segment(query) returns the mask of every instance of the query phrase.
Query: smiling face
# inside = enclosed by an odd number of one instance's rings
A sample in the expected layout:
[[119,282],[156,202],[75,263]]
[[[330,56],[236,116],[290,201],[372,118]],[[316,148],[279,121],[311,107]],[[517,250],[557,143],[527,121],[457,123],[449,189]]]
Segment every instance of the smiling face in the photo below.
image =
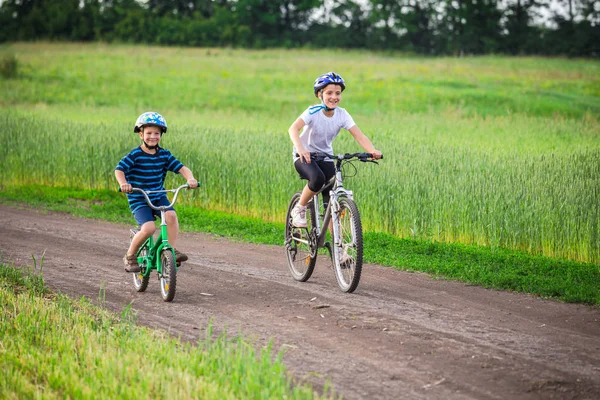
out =
[[319,92],[319,97],[328,108],[332,109],[336,108],[341,100],[342,90],[342,86],[335,84],[329,84]]
[[140,137],[144,143],[146,147],[150,150],[154,150],[158,145],[161,139],[162,131],[160,127],[153,125],[149,125],[142,128],[140,132]]

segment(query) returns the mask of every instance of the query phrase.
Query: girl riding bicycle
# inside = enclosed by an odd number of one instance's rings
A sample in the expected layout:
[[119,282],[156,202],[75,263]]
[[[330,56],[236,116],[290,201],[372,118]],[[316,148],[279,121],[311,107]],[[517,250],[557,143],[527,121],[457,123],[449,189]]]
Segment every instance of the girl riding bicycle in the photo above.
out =
[[[333,160],[328,159],[321,161],[311,162],[310,152],[333,154],[332,143],[342,128],[347,129],[357,142],[369,153],[373,154],[375,159],[381,158],[381,152],[374,147],[370,140],[359,128],[346,110],[338,106],[345,87],[345,82],[341,76],[333,72],[329,72],[318,77],[313,84],[313,91],[315,96],[320,99],[321,103],[307,108],[294,122],[290,127],[288,131],[293,144],[294,165],[300,176],[308,181],[302,192],[301,197],[296,207],[292,211],[292,222],[295,227],[307,227],[306,214],[306,206],[313,197],[335,174],[335,166]],[[328,201],[329,194],[323,191],[323,201],[325,205]]]

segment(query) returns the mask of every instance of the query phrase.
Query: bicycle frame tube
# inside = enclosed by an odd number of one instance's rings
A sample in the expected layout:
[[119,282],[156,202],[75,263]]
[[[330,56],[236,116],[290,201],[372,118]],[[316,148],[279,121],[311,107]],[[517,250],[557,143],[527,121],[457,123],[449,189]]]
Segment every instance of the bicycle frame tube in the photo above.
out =
[[327,229],[330,221],[331,217],[332,204],[337,203],[337,199],[331,197],[326,210],[324,214],[321,228],[321,221],[319,213],[319,195],[315,195],[314,206],[314,211],[316,216],[317,216],[316,220],[317,224],[316,228],[317,240],[317,246],[322,247],[324,246]]
[[[138,250],[136,255],[138,259],[138,263],[146,266],[146,268],[142,275],[146,277],[150,275],[152,269],[154,269],[155,259],[155,255],[154,251],[155,245],[153,236],[150,236],[142,245]],[[140,255],[145,248],[147,250],[145,256]]]
[[164,248],[167,248],[173,252],[173,256],[175,257],[174,248],[168,243],[168,235],[166,219],[166,207],[161,207],[161,218],[160,232],[155,241],[153,236],[149,237],[143,245],[139,248],[137,255],[139,260],[139,255],[144,247],[148,248],[147,261],[147,265],[150,266],[146,270],[143,275],[146,276],[150,274],[151,270],[156,269],[160,275],[162,272],[162,266],[160,258],[160,255]]
[[[347,197],[352,199],[352,191],[343,188],[342,183],[341,171],[337,173],[335,185],[330,192],[330,197],[328,205],[323,217],[322,226],[320,225],[321,223],[319,211],[320,206],[319,205],[320,194],[315,195],[313,202],[313,206],[316,217],[317,216],[316,220],[317,224],[316,228],[317,238],[317,244],[319,248],[324,246],[327,229],[331,220],[336,221],[339,204],[338,199],[341,197]],[[337,225],[335,222],[333,225],[333,236],[338,238]]]
[[168,233],[166,219],[166,207],[160,207],[161,217],[160,233],[157,239],[155,252],[153,252],[156,256],[156,268],[159,274],[163,273],[162,272],[162,266],[161,262],[160,255],[165,248],[169,249],[173,254],[174,259],[175,256],[174,248],[169,244],[168,239]]

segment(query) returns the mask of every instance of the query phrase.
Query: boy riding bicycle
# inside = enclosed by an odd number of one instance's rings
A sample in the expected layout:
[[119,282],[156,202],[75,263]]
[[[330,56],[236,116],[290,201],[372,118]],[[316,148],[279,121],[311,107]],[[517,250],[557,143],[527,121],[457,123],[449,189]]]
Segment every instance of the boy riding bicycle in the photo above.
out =
[[[307,227],[306,214],[306,205],[322,187],[327,182],[335,175],[335,166],[333,160],[326,160],[315,162],[311,162],[310,152],[333,154],[332,143],[342,128],[347,129],[357,142],[369,153],[373,154],[375,159],[381,158],[381,152],[375,148],[367,136],[360,130],[346,110],[338,106],[345,87],[345,82],[341,76],[333,72],[329,72],[318,77],[313,84],[314,95],[321,100],[321,104],[310,107],[303,112],[290,127],[288,132],[293,143],[294,165],[300,176],[308,181],[302,192],[300,200],[292,212],[292,222],[295,227]],[[326,191],[322,193],[324,205],[328,202],[329,195]],[[304,128],[301,134],[298,133]]]
[[[141,271],[137,260],[136,253],[144,242],[156,231],[155,218],[159,213],[148,206],[142,193],[132,193],[132,186],[147,191],[165,190],[163,186],[167,171],[181,174],[186,180],[191,189],[197,187],[198,183],[190,169],[185,166],[167,150],[158,145],[163,135],[167,130],[166,120],[159,114],[155,112],[145,112],[137,118],[134,128],[134,133],[138,133],[143,143],[121,159],[115,169],[115,175],[120,187],[121,191],[127,194],[130,209],[140,227],[139,231],[133,238],[124,258],[125,271],[133,273]],[[179,228],[177,216],[175,211],[172,207],[166,212],[167,228],[169,241],[175,250],[176,259],[177,263],[186,261],[189,257],[175,248]],[[148,196],[156,206],[170,205],[165,193],[154,193]]]

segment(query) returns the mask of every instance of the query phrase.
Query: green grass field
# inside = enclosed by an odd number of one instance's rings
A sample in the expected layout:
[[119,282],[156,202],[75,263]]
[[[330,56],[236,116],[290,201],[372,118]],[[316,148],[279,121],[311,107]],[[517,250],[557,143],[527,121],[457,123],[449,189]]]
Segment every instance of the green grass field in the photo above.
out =
[[[252,345],[239,337],[228,338],[227,332],[213,338],[212,326],[202,327],[206,336],[193,345],[169,336],[167,332],[147,329],[136,325],[134,312],[127,306],[119,316],[94,306],[84,298],[77,301],[60,294],[51,293],[44,285],[41,276],[0,261],[0,338],[0,367],[3,372],[0,378],[0,393],[3,399],[42,398],[47,399],[152,398],[251,399],[305,399],[322,398],[307,385],[294,385],[282,362],[282,352],[275,355],[271,345],[256,351]],[[333,398],[326,387],[324,398]]]
[[[344,182],[354,193],[370,240],[367,250],[370,260],[407,269],[423,270],[475,283],[593,303],[598,302],[597,288],[577,300],[557,293],[580,292],[579,279],[562,283],[562,292],[537,290],[531,282],[548,280],[547,264],[567,275],[584,268],[590,287],[599,286],[600,231],[600,61],[512,57],[425,58],[397,54],[342,51],[201,49],[167,48],[95,44],[7,44],[0,49],[0,57],[16,57],[19,71],[15,78],[0,80],[2,134],[0,181],[5,201],[38,201],[27,187],[39,185],[68,193],[71,189],[98,192],[117,189],[112,170],[120,158],[139,143],[131,130],[136,117],[143,111],[156,110],[166,117],[170,128],[162,143],[195,172],[203,187],[181,201],[182,208],[210,213],[234,213],[233,222],[223,222],[230,236],[250,218],[269,232],[283,222],[289,196],[303,186],[291,163],[291,147],[287,128],[307,106],[313,104],[312,83],[316,76],[331,69],[343,75],[348,85],[341,102],[385,156],[380,165],[362,164]],[[428,243],[456,254],[455,262],[437,264],[432,257],[415,262],[410,245],[403,247],[402,243]],[[503,270],[514,270],[514,279],[499,272],[483,279],[484,261],[464,268],[470,249],[486,252],[485,259]],[[347,133],[342,133],[334,145],[337,152],[360,150]],[[124,198],[123,208],[113,211],[121,218],[129,218]],[[510,260],[523,259],[540,269],[525,267]],[[518,256],[497,259],[498,252],[512,252]],[[219,221],[202,230],[219,230]],[[527,276],[527,284],[520,283],[519,274]],[[169,184],[178,183],[177,177],[170,177]],[[261,241],[248,234],[247,240]],[[371,251],[391,247],[391,251]]]

